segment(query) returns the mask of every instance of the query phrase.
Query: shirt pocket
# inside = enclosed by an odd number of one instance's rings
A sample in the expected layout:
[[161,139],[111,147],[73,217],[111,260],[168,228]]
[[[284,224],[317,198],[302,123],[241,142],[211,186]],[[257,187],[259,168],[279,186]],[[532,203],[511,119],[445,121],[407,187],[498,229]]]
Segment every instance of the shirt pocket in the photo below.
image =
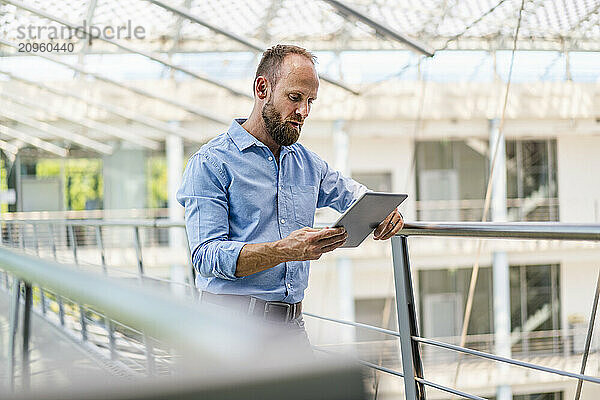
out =
[[301,227],[312,227],[316,208],[316,186],[308,186],[303,185],[299,186],[291,186],[293,209],[295,222],[301,225]]

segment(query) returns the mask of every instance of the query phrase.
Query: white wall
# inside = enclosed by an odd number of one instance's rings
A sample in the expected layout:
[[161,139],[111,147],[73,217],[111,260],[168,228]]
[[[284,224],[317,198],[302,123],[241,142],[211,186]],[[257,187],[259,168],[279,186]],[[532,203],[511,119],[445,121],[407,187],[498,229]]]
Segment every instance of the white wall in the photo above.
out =
[[600,222],[600,136],[558,136],[557,141],[557,162],[560,217],[561,222],[576,222],[587,223]]

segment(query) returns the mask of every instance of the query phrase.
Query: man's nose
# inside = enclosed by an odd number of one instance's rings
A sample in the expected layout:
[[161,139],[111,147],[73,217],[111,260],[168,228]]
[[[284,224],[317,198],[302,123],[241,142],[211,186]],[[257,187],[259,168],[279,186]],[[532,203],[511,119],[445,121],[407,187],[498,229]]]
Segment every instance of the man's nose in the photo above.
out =
[[303,119],[307,117],[310,111],[310,106],[308,103],[308,101],[304,102],[302,102],[296,110],[296,113],[302,116]]

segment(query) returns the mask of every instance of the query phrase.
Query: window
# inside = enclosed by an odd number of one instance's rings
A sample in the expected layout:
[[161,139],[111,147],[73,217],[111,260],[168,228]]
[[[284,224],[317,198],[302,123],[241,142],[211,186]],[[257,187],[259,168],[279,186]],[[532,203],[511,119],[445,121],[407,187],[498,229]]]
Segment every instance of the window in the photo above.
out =
[[[417,171],[417,215],[420,220],[470,221],[481,220],[489,170],[489,142],[475,137],[466,140],[424,141],[416,143]],[[557,220],[558,214],[556,172],[556,140],[506,140],[507,196],[508,218],[513,221],[538,221]]]
[[557,187],[556,174],[556,140],[516,140],[506,142],[507,170],[507,196],[509,200],[509,219],[514,220],[541,221],[552,221],[558,219]]
[[520,339],[513,339],[513,352],[520,353],[520,352],[529,353],[534,351],[545,352],[559,350],[561,336],[551,333],[531,336],[531,332],[546,331],[555,331],[560,329],[559,272],[559,265],[524,265],[522,266],[510,266],[511,328],[513,333],[522,333],[514,336]]
[[[561,350],[561,336],[557,331],[561,329],[560,318],[560,298],[559,265],[519,265],[510,267],[511,330],[513,334],[513,353],[549,352],[554,353]],[[425,337],[445,337],[460,336],[472,269],[468,268],[452,269],[419,270],[420,328]],[[480,269],[468,331],[468,335],[493,333],[493,297],[492,268],[486,267]]]
[[[426,337],[442,337],[459,336],[462,330],[463,316],[466,304],[471,276],[471,268],[454,269],[419,270],[419,287],[420,323],[422,334]],[[491,267],[480,268],[475,293],[474,304],[469,325],[468,334],[485,334],[493,332],[493,306],[491,293],[492,289]]]
[[[392,330],[397,331],[398,327],[396,313],[396,304],[394,298],[390,297],[388,298],[355,299],[355,315],[356,321],[370,325]],[[371,341],[387,339],[395,340],[394,338],[374,331],[358,328],[356,331],[356,337],[357,341]]]
[[392,176],[391,172],[353,172],[352,175],[353,179],[369,188],[374,191],[383,192],[392,192]]

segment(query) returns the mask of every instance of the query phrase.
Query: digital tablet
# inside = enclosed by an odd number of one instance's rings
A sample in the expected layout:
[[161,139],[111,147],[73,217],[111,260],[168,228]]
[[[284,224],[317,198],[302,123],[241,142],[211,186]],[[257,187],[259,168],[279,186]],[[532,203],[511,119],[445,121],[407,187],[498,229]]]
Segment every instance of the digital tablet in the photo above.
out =
[[367,192],[357,199],[353,204],[335,223],[332,227],[344,227],[348,233],[348,238],[342,248],[350,248],[359,246],[370,233],[397,207],[409,196],[406,194],[401,194],[377,192]]

